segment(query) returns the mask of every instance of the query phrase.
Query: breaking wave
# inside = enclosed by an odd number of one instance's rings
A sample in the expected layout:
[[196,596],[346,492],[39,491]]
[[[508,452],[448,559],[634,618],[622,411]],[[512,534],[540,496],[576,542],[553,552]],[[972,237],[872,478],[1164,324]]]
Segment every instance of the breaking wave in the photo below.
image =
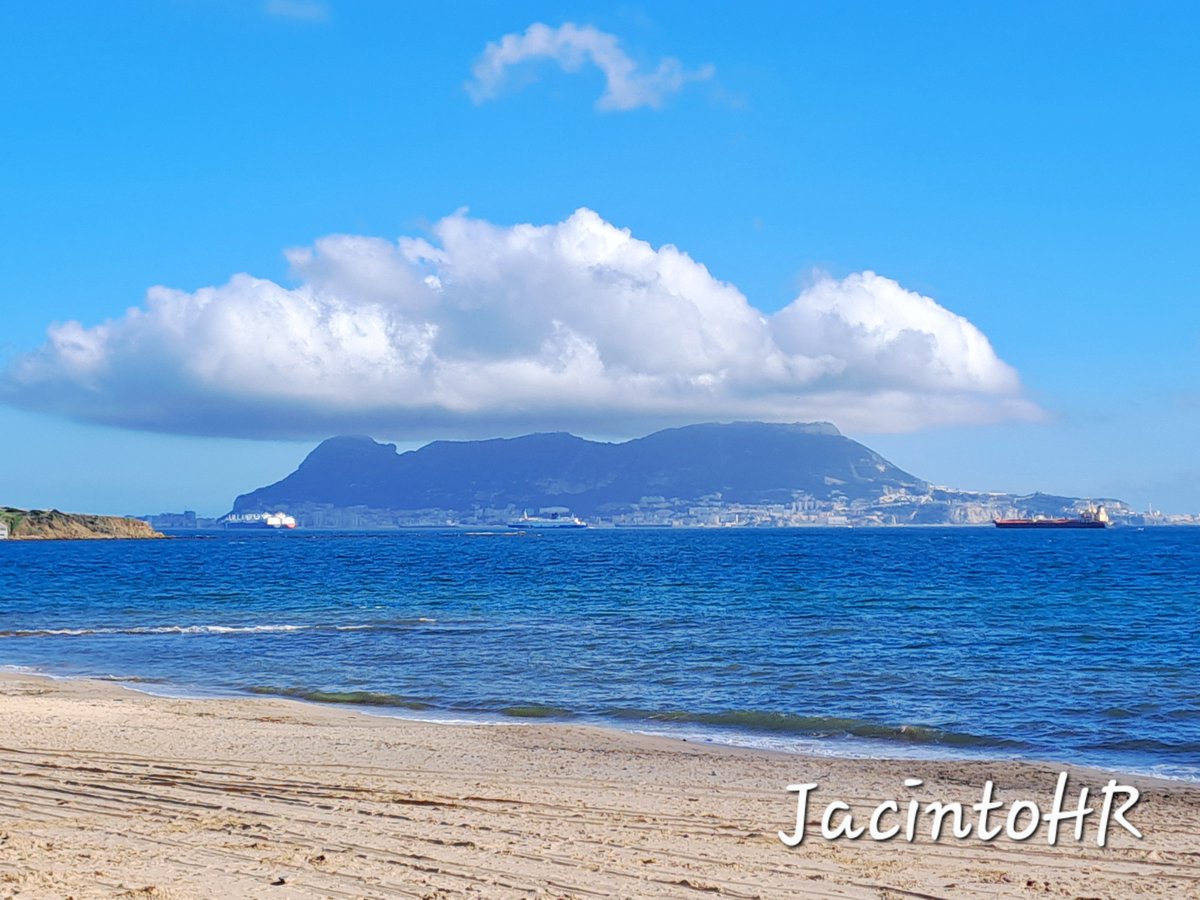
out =
[[682,725],[694,725],[756,733],[803,736],[813,738],[840,738],[849,737],[875,739],[897,743],[965,748],[1022,749],[1028,746],[1025,742],[989,736],[950,731],[923,725],[888,725],[861,719],[817,716],[806,716],[766,711],[734,710],[712,713],[681,711],[659,711],[621,708],[607,710],[602,714],[607,718],[628,722],[635,721]]
[[536,704],[505,706],[499,710],[500,714],[507,717],[530,719],[557,719],[570,718],[575,715],[571,710],[561,707]]
[[268,686],[251,686],[245,689],[250,694],[284,697],[303,700],[314,703],[356,705],[420,710],[431,709],[432,705],[421,700],[396,694],[368,691],[328,691]]
[[416,626],[436,623],[435,619],[421,617],[415,619],[395,620],[384,623],[373,623],[344,625],[324,624],[295,624],[233,625],[177,625],[118,627],[21,629],[0,631],[0,638],[72,637],[106,635],[224,635],[311,632],[384,631],[406,630]]

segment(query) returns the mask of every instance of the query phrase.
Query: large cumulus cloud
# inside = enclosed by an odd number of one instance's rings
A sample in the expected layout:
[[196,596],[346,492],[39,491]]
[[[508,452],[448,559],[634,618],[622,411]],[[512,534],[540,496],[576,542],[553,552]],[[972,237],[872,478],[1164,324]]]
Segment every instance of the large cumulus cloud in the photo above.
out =
[[618,436],[702,419],[829,420],[855,431],[897,431],[932,425],[1035,417],[1039,410],[1023,396],[1018,376],[970,321],[874,272],[817,280],[785,308],[770,316],[751,306],[740,291],[673,246],[653,247],[583,208],[557,225],[500,227],[459,213],[438,222],[431,240],[330,236],[288,254],[298,286],[288,287],[240,273],[223,285],[189,293],[155,286],[142,306],[92,328],[73,321],[50,327],[45,345],[13,361],[0,382],[0,396],[11,403],[87,421],[153,431],[255,437],[316,437],[353,429],[398,438],[495,435],[548,428]]

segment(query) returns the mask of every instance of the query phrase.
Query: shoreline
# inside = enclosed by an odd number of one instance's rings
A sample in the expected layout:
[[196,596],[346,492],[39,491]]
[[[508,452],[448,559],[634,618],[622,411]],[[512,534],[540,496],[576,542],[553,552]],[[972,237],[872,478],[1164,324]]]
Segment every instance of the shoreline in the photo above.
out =
[[[937,741],[908,743],[883,737],[776,735],[709,726],[684,720],[680,722],[641,720],[642,725],[580,714],[566,716],[509,714],[494,712],[432,708],[421,710],[376,703],[328,701],[279,692],[181,686],[165,680],[144,679],[134,676],[62,674],[19,664],[0,665],[0,681],[7,673],[63,681],[78,681],[109,685],[153,698],[199,702],[276,700],[374,718],[450,726],[514,726],[577,727],[704,746],[725,747],[752,752],[775,753],[790,757],[893,762],[964,763],[1015,763],[1046,767],[1058,767],[1172,784],[1200,786],[1200,775],[1186,775],[1141,768],[1073,760],[1054,759],[948,746]],[[786,743],[803,745],[799,748],[787,747]]]
[[[1059,771],[1098,791],[1111,772],[1019,761],[962,762],[819,757],[673,739],[587,725],[551,723],[437,724],[285,698],[182,699],[157,696],[109,682],[0,670],[0,713],[8,726],[0,745],[0,896],[108,896],[128,890],[161,897],[240,896],[454,896],[473,890],[485,896],[697,896],[782,897],[1021,896],[1033,891],[1086,896],[1187,896],[1200,884],[1200,785],[1140,776],[1118,776],[1143,792],[1130,818],[1144,833],[1141,841],[1117,828],[1102,849],[1093,840],[1028,841],[931,838],[920,831],[914,841],[826,840],[813,830],[799,847],[788,849],[777,833],[795,828],[796,796],[785,789],[798,782],[820,783],[808,818],[815,819],[828,799],[843,798],[857,815],[890,798],[975,802],[985,781],[994,780],[999,799],[1031,798],[1048,810]],[[918,790],[903,787],[909,777],[923,780]]]
[[165,680],[103,674],[60,674],[32,666],[0,665],[0,677],[13,673],[68,682],[96,682],[164,700],[199,701],[242,701],[277,700],[375,718],[418,722],[429,725],[463,726],[550,726],[579,727],[678,742],[824,760],[855,760],[888,762],[981,763],[1026,763],[1042,767],[1063,767],[1175,784],[1200,786],[1200,774],[1176,774],[1151,767],[1140,768],[1077,760],[1054,760],[1045,757],[1004,754],[996,749],[969,749],[935,742],[906,742],[894,738],[854,736],[814,737],[803,734],[772,734],[721,727],[688,720],[671,721],[606,719],[599,715],[529,715],[436,708],[411,709],[384,703],[316,700],[303,694],[288,695],[284,692],[232,688],[206,689],[195,684],[189,688]]
[[[1200,776],[1177,775],[1150,770],[1046,758],[952,748],[935,742],[907,744],[883,738],[833,737],[772,737],[762,734],[697,726],[648,723],[643,727],[585,715],[567,717],[494,713],[443,709],[413,710],[383,705],[314,700],[277,693],[242,691],[191,693],[187,690],[155,692],[154,687],[171,688],[167,682],[141,682],[131,679],[84,676],[61,676],[30,672],[64,680],[99,681],[159,699],[192,700],[277,700],[313,707],[339,710],[348,714],[441,726],[581,728],[666,741],[817,760],[829,759],[903,763],[1013,763],[1140,779],[1165,785],[1174,784],[1200,787]],[[788,742],[814,745],[795,750],[781,745]]]

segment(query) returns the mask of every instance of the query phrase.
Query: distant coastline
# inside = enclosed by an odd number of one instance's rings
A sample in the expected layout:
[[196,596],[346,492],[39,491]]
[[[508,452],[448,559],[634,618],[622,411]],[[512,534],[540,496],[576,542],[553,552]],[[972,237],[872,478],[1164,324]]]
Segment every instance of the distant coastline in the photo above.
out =
[[[347,509],[326,509],[324,522],[305,521],[292,531],[332,533],[396,533],[408,531],[432,531],[519,536],[523,533],[498,522],[481,523],[455,520],[433,521],[417,518],[412,521],[404,521],[404,511]],[[635,523],[591,520],[587,524],[592,532],[616,529],[629,532],[740,530],[838,530],[843,529],[924,531],[932,529],[993,530],[993,522],[937,522],[929,523],[862,521],[780,523],[750,519],[741,522],[701,523],[674,521]],[[163,532],[164,536],[212,533],[219,534],[226,532],[219,517],[196,516],[194,524],[181,522],[188,511],[141,515],[135,518]],[[1200,526],[1200,516],[1187,515],[1155,516],[1135,513],[1114,526],[1120,528],[1186,528]]]
[[188,530],[222,526],[241,517],[286,514],[302,529],[386,531],[415,528],[492,528],[530,516],[580,520],[591,527],[652,528],[756,528],[990,525],[997,519],[1071,518],[1094,506],[1103,506],[1114,525],[1200,524],[1200,516],[1165,516],[1152,510],[1140,512],[1118,498],[1096,495],[1084,498],[1037,492],[967,491],[944,486],[907,472],[827,422],[791,423],[735,422],[697,424],[667,429],[620,443],[597,442],[561,432],[467,441],[436,441],[406,453],[361,434],[328,438],[311,451],[296,470],[276,482],[237,496],[226,516],[206,520],[189,511],[144,516],[157,529]]
[[8,540],[152,539],[163,538],[163,534],[153,528],[143,520],[125,517],[67,513],[56,510],[28,510],[9,507],[0,507],[0,539]]

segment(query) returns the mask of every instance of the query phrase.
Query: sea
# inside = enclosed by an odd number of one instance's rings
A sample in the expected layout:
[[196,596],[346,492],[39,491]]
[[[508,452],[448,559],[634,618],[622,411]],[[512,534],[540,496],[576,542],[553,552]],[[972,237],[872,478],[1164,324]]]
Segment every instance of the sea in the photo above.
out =
[[675,737],[820,755],[972,759],[1022,758],[1200,781],[1200,528],[1151,527],[1082,531],[1002,531],[991,528],[802,529],[586,529],[529,533],[420,530],[368,533],[292,531],[193,533],[156,541],[0,542],[0,665],[69,677],[100,677],[143,691],[174,696],[277,696],[353,708],[366,713],[442,721],[583,723]]

